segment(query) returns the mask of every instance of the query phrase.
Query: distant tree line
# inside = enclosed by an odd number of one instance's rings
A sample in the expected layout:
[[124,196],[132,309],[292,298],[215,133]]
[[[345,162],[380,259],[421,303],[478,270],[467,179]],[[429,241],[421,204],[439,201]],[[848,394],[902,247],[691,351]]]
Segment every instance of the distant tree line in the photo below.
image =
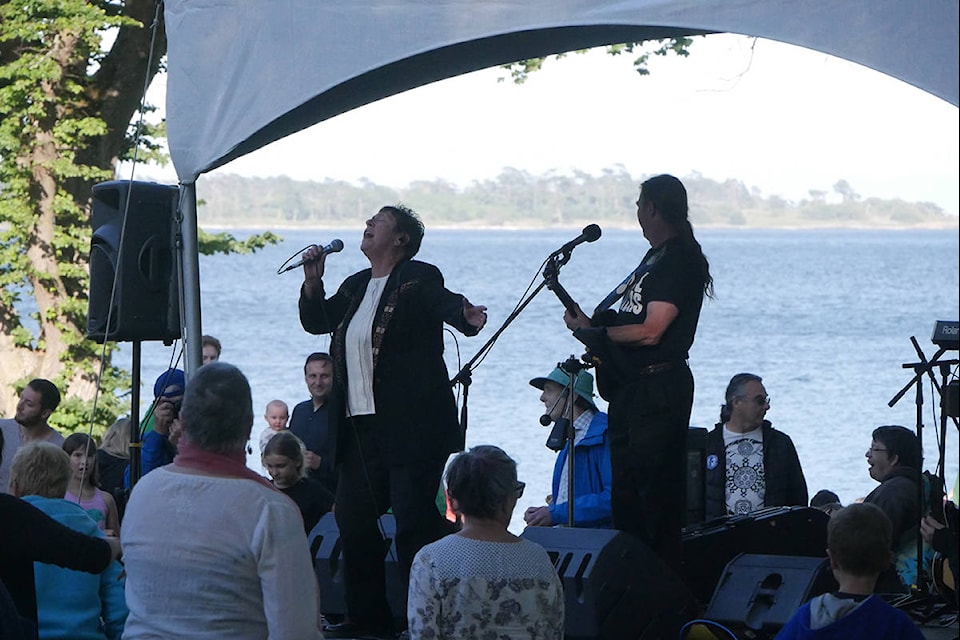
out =
[[[208,176],[198,182],[198,193],[201,199],[200,222],[207,226],[335,226],[356,224],[387,203],[403,202],[418,211],[429,223],[462,226],[578,226],[592,221],[624,226],[633,225],[639,184],[646,176],[632,176],[620,165],[595,176],[578,170],[570,174],[552,173],[537,175],[507,167],[495,179],[479,180],[464,188],[444,180],[416,181],[401,189],[379,185],[365,179],[355,183],[334,180],[298,181],[285,177],[247,178],[234,175]],[[838,180],[831,192],[811,190],[808,197],[794,203],[776,195],[766,196],[736,180],[718,182],[694,173],[683,178],[690,195],[691,217],[694,224],[754,227],[807,227],[860,226],[886,228],[919,226],[958,227],[958,220],[934,204],[860,197],[845,180]]]

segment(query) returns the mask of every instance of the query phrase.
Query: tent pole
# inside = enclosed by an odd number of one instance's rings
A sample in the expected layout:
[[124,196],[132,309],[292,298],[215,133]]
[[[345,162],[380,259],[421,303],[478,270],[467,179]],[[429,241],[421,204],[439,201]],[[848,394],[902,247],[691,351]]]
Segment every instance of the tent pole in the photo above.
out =
[[202,365],[201,338],[202,334],[201,319],[197,206],[195,182],[181,183],[181,216],[182,251],[180,256],[183,278],[180,294],[184,313],[183,328],[185,371],[188,378]]

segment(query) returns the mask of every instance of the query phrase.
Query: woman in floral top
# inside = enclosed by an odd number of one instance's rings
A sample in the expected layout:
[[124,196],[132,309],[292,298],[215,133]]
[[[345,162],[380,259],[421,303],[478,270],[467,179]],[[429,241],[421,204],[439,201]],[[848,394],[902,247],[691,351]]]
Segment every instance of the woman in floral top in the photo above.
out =
[[451,462],[446,475],[447,490],[453,508],[462,518],[462,530],[422,548],[415,557],[410,576],[407,614],[411,640],[470,639],[501,639],[562,640],[564,625],[564,596],[557,573],[545,550],[537,544],[511,534],[507,529],[518,498],[522,495],[524,483],[517,481],[516,462],[498,447],[485,445],[460,454]]

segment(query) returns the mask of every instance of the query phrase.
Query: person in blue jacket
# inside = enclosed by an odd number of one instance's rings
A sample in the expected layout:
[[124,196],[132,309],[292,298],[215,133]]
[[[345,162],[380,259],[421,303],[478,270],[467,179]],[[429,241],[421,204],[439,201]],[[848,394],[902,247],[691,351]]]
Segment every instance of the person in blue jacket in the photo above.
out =
[[[101,574],[91,574],[38,562],[34,566],[39,638],[70,638],[74,640],[120,640],[128,613],[125,598],[122,568],[115,560]],[[88,536],[100,535],[97,524],[80,505],[63,498],[72,472],[69,456],[59,447],[45,441],[23,446],[14,457],[11,468],[11,487],[16,495],[65,526]]]
[[[598,410],[593,400],[593,377],[589,372],[581,371],[575,374],[574,383],[575,399],[573,409],[574,443],[574,485],[573,490],[574,518],[573,527],[610,528],[612,524],[611,492],[612,476],[607,428],[607,414]],[[547,505],[528,508],[523,516],[527,526],[548,526],[568,524],[568,462],[569,442],[559,451],[554,470],[551,495]],[[532,379],[529,384],[542,391],[540,398],[551,420],[556,421],[569,416],[566,394],[570,376],[558,366],[547,376]]]

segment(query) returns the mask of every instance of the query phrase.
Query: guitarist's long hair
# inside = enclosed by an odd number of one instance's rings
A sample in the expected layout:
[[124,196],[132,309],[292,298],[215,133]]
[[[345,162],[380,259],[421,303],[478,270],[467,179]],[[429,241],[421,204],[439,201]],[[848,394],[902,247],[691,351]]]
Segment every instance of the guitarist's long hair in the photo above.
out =
[[714,298],[714,290],[713,279],[709,271],[709,263],[694,235],[693,229],[688,217],[689,210],[687,192],[681,181],[672,175],[662,174],[648,179],[641,184],[640,200],[645,200],[652,203],[657,211],[661,213],[681,237],[695,245],[698,249],[700,260],[700,269],[704,284],[703,289],[706,296],[710,298]]

